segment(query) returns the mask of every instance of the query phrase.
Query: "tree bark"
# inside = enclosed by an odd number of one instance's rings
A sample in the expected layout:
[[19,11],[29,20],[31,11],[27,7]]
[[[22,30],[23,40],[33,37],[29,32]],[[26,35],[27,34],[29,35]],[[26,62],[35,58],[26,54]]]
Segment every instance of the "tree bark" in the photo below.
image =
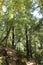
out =
[[29,58],[32,58],[32,54],[31,43],[31,34],[29,34]]
[[[6,28],[6,36],[8,33],[8,25]],[[8,37],[7,35],[5,46],[7,46],[7,43]]]
[[1,43],[7,38],[8,38],[10,31],[12,27],[13,22],[12,22],[8,31],[7,35],[2,39]]
[[12,26],[12,48],[14,48],[14,26]]
[[26,53],[27,59],[28,61],[29,55],[29,49],[28,40],[27,29],[27,25],[25,30],[26,36],[26,47],[27,55]]
[[25,29],[26,37],[26,45],[27,55],[27,59],[30,58],[28,59],[32,58],[32,54],[31,43],[31,32],[29,30],[29,39],[28,41],[28,36],[27,32],[28,34],[27,25],[26,27],[26,31]]

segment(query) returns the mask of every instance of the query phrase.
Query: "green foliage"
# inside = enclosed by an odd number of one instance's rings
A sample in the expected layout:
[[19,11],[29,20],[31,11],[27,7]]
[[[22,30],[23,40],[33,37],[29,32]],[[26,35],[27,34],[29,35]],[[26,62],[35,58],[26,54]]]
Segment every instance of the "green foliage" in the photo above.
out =
[[[14,32],[13,30],[14,36],[14,45],[16,46],[14,46],[17,51],[18,54],[21,55],[25,55],[27,51],[26,48],[26,36],[25,29],[27,25],[27,32],[28,40],[28,44],[32,45],[31,46],[32,51],[31,49],[32,53],[32,57],[35,58],[36,58],[35,55],[36,53],[37,58],[40,59],[41,64],[43,61],[43,57],[42,59],[43,53],[43,17],[40,19],[34,17],[32,13],[35,9],[38,9],[34,7],[36,6],[33,6],[37,4],[38,6],[40,5],[40,6],[39,9],[40,7],[40,13],[41,11],[42,10],[43,10],[43,4],[42,0],[38,0],[38,1],[35,0],[34,2],[31,0],[0,0],[0,45],[2,43],[8,45],[11,47],[12,43],[12,26],[14,26]],[[2,42],[3,38],[5,40]],[[4,10],[3,8],[4,5]],[[39,1],[40,3],[39,5]],[[10,32],[9,30],[10,28]],[[41,8],[42,6],[42,9]],[[30,49],[30,46],[29,47]]]

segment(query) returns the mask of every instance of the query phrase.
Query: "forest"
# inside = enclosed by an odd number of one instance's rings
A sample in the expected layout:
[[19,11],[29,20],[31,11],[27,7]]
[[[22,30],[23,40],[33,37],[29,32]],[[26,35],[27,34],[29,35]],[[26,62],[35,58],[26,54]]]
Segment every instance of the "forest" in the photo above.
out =
[[0,65],[43,65],[43,0],[0,0]]

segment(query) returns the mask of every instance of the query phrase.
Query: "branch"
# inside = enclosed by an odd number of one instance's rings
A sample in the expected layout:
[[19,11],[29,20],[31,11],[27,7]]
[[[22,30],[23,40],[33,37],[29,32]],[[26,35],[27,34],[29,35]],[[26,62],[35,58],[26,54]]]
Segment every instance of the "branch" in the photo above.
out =
[[9,36],[10,31],[12,27],[13,22],[12,22],[7,34],[2,40],[1,43]]

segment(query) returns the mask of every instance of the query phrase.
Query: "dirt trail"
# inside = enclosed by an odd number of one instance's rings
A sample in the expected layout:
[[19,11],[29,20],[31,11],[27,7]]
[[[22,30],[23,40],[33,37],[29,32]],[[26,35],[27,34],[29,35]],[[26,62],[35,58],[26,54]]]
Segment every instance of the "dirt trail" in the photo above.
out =
[[6,47],[8,48],[6,48],[2,46],[0,46],[0,53],[3,57],[3,61],[5,64],[6,65],[36,65],[35,61],[33,60],[27,62],[27,59],[25,62],[25,59],[20,59],[17,55],[16,51],[13,49]]
[[30,65],[37,65],[35,61],[33,60],[29,61],[25,64]]

